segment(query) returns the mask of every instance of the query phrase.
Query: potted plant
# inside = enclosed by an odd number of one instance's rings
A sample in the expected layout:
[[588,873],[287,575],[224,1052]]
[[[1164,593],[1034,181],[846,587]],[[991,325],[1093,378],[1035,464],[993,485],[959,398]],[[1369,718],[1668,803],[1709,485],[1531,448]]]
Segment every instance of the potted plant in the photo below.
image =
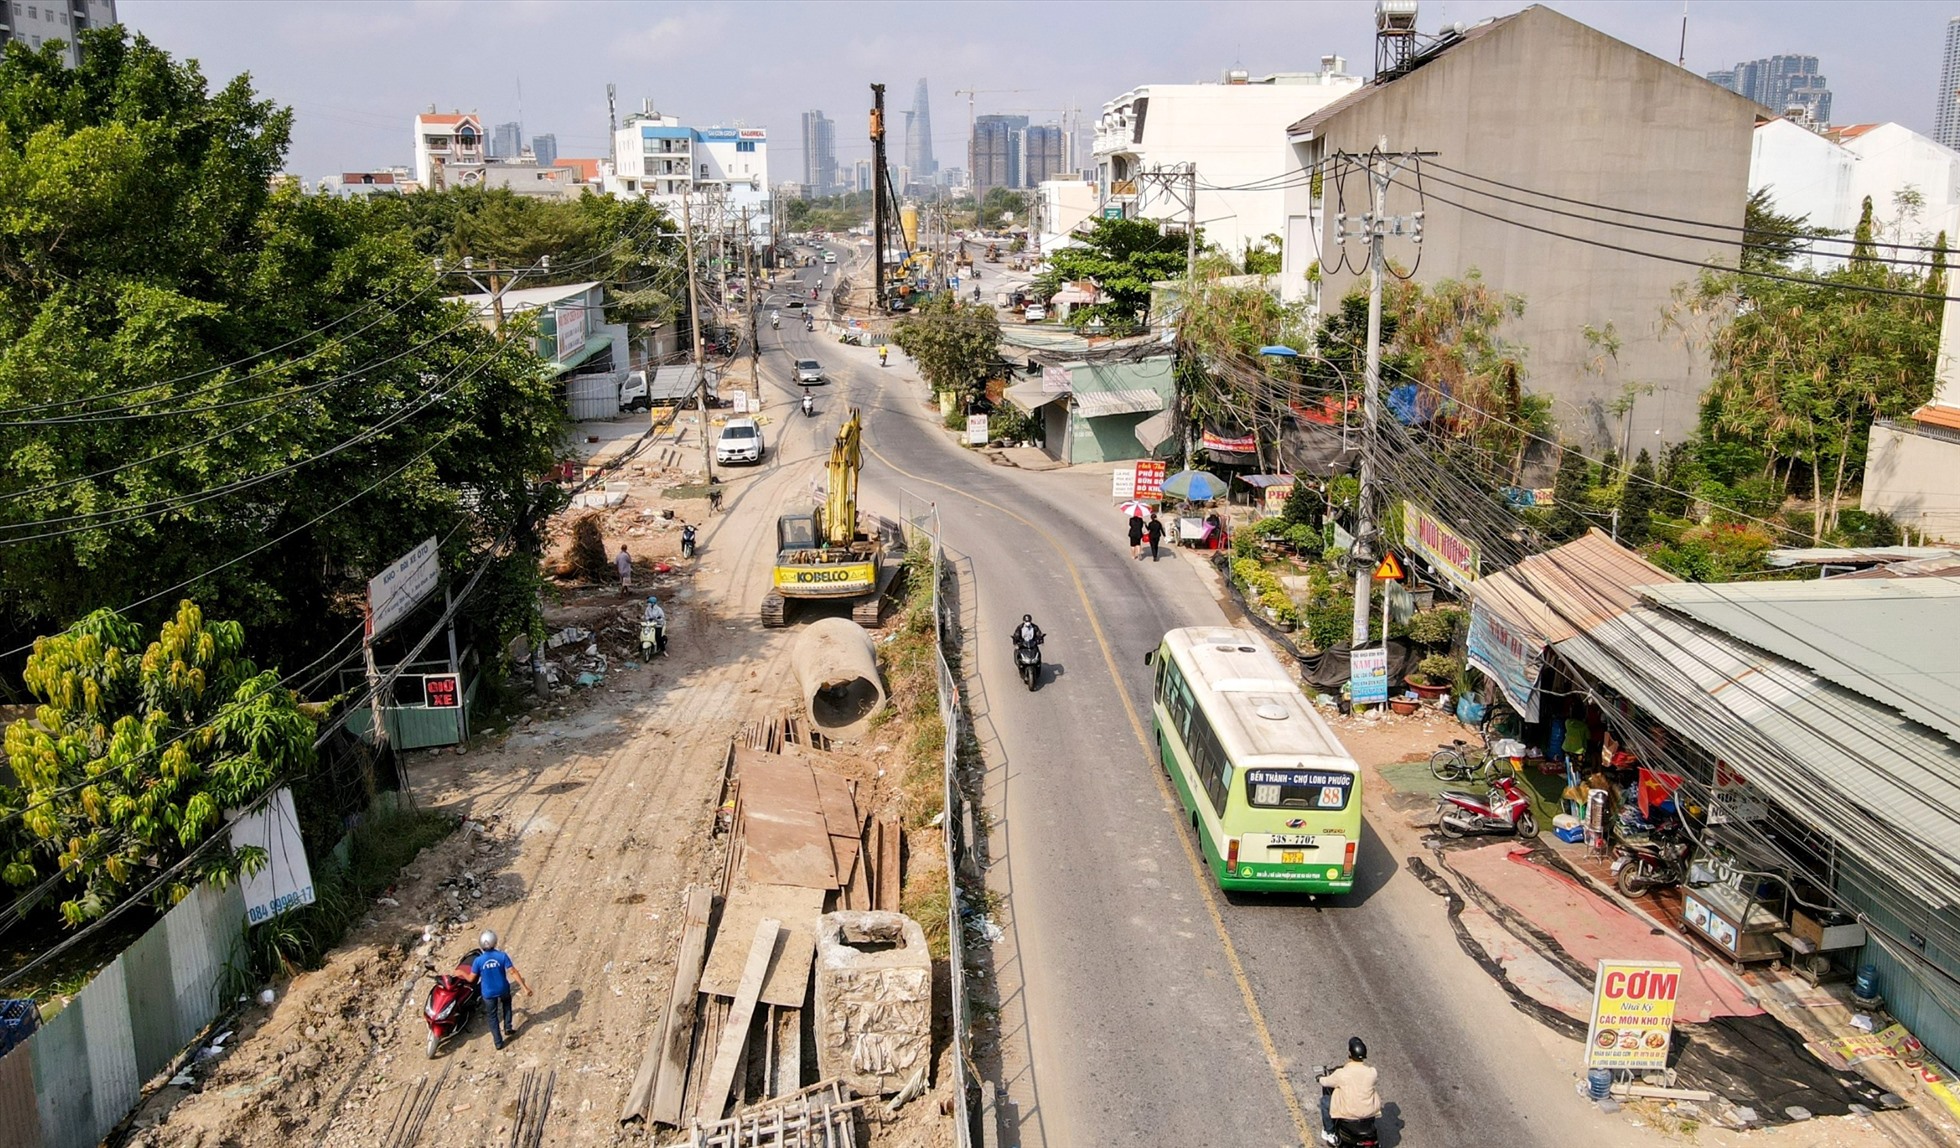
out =
[[1413,715],[1418,709],[1421,703],[1419,699],[1405,696],[1390,698],[1389,707],[1393,713],[1403,716]]
[[1452,690],[1458,673],[1462,667],[1456,658],[1446,654],[1431,654],[1424,657],[1418,662],[1416,672],[1408,676],[1407,684],[1422,700],[1436,700]]

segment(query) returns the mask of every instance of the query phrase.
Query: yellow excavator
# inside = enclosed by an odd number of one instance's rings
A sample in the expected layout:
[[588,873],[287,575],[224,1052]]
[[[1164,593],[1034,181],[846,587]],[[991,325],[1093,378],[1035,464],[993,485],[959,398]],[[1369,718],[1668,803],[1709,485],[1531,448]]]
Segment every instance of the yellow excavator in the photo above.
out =
[[865,627],[876,627],[882,603],[900,564],[891,554],[898,542],[888,526],[876,522],[869,533],[859,530],[858,481],[862,463],[860,414],[854,406],[833,442],[828,467],[828,489],[825,503],[814,512],[788,513],[779,516],[772,589],[763,600],[759,616],[766,627],[786,626],[789,600],[852,600],[852,619]]

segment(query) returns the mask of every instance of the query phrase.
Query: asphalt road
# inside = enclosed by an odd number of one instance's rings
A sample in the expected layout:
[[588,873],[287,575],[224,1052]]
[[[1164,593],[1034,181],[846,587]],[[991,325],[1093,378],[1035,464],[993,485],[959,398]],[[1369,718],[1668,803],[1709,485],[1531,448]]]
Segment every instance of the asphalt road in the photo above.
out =
[[[1006,902],[1008,934],[998,948],[1004,1091],[1014,1102],[1003,1145],[1298,1144],[1319,1128],[1316,1066],[1340,1059],[1350,1034],[1368,1040],[1388,1105],[1384,1144],[1525,1146],[1566,1142],[1600,1118],[1572,1098],[1575,1053],[1517,1012],[1451,937],[1441,900],[1419,884],[1372,823],[1361,854],[1361,889],[1341,899],[1225,898],[1195,866],[1191,837],[1148,745],[1149,677],[1141,658],[1167,629],[1226,620],[1189,552],[1154,563],[1131,561],[1104,480],[1074,472],[1033,473],[996,465],[955,445],[924,405],[925,389],[899,355],[883,370],[872,352],[805,333],[786,310],[782,332],[763,331],[765,374],[790,403],[789,359],[819,357],[834,380],[819,392],[828,410],[854,400],[867,413],[865,497],[896,508],[901,490],[938,503],[947,548],[973,601],[961,605],[977,636],[979,678],[967,687],[989,763],[990,881]],[[1013,673],[1006,634],[1028,612],[1048,631],[1043,686],[1030,694]],[[1626,1139],[1630,1129],[1618,1122],[1592,1129]]]

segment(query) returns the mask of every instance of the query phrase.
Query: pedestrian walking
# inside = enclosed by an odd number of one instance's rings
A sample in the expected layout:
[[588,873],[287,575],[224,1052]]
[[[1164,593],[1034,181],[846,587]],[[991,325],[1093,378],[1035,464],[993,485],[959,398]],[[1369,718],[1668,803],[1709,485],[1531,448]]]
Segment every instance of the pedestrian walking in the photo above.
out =
[[1159,550],[1161,542],[1165,534],[1165,527],[1159,518],[1153,514],[1148,521],[1146,529],[1150,551],[1151,560],[1155,563],[1159,558]]
[[507,953],[498,948],[498,937],[494,931],[486,930],[479,937],[480,952],[470,961],[471,978],[476,982],[483,1001],[495,1047],[501,1051],[507,1038],[514,1037],[516,1031],[512,1015],[511,982],[522,988],[527,996],[532,995],[532,990]]
[[631,592],[633,566],[631,557],[625,544],[622,545],[614,563],[619,580],[619,593],[622,597]]
[[1145,521],[1140,513],[1133,513],[1129,521],[1128,537],[1133,559],[1141,560],[1141,549],[1146,531]]

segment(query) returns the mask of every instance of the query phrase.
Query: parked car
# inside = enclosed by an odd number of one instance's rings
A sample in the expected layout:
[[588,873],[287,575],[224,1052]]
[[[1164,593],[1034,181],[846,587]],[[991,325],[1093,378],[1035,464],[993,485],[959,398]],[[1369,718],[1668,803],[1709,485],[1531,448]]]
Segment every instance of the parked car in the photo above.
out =
[[759,463],[763,457],[764,447],[762,432],[756,422],[750,418],[737,418],[729,421],[722,430],[716,444],[716,458],[718,463],[731,464],[740,462]]
[[796,360],[795,369],[796,382],[802,386],[820,385],[826,382],[822,366],[817,360],[811,359]]
[[1024,315],[1024,321],[1030,323],[1040,322],[1047,318],[1047,310],[1043,304],[1029,304],[1026,308]]

